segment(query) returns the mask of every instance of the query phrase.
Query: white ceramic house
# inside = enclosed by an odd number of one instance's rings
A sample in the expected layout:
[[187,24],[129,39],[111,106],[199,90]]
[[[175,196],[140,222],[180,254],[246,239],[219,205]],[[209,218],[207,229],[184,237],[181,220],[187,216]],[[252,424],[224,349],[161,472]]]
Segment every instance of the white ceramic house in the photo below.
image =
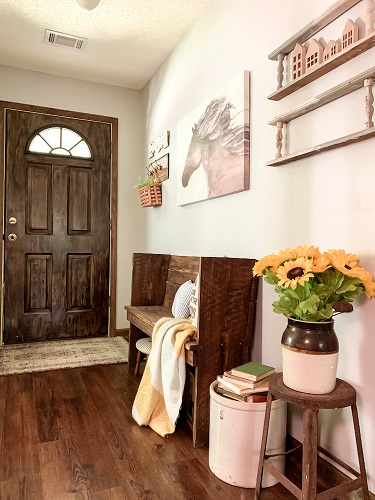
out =
[[354,43],[358,41],[358,27],[355,22],[349,19],[346,23],[342,34],[342,50],[344,50]]
[[292,53],[292,79],[296,79],[302,75],[306,72],[306,49],[302,44],[297,43]]
[[318,65],[322,63],[323,59],[323,48],[321,44],[315,39],[312,39],[310,42],[309,47],[306,54],[306,71],[307,71]]
[[333,40],[330,40],[323,52],[323,60],[326,61],[336,55],[340,50],[340,46],[338,42]]

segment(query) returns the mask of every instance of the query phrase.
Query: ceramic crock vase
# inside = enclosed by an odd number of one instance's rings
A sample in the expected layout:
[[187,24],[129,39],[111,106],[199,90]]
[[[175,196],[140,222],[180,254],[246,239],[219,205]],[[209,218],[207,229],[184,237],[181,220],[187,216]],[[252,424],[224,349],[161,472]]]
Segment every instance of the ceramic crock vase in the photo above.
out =
[[294,390],[310,394],[326,394],[331,392],[335,389],[339,350],[338,339],[334,330],[334,321],[318,322],[310,322],[288,318],[288,323],[281,340],[282,352],[283,381],[286,386]]

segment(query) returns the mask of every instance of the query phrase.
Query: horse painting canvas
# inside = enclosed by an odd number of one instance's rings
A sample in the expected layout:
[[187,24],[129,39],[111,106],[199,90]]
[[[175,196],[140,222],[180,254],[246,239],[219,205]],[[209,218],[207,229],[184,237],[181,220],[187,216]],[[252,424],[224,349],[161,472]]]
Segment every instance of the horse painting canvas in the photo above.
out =
[[177,130],[177,143],[178,165],[177,185],[178,205],[183,205],[209,199],[215,198],[249,189],[250,148],[250,111],[249,94],[250,76],[249,71],[245,71],[231,82],[215,97],[204,103],[178,123]]

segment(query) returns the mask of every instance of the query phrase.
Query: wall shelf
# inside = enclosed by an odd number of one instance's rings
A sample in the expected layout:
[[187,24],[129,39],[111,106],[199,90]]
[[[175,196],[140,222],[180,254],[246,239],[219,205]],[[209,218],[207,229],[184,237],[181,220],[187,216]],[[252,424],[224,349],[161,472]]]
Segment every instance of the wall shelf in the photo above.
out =
[[366,140],[375,136],[375,126],[350,135],[345,136],[335,140],[331,141],[294,153],[273,160],[266,163],[267,166],[273,166],[275,167],[294,162],[300,159],[317,155],[323,152],[335,149]]
[[302,43],[321,30],[348,10],[360,2],[362,0],[339,0],[317,18],[308,24],[271,53],[267,56],[271,60],[277,60],[280,53],[281,54],[286,54],[292,51],[297,43]]
[[269,96],[268,99],[278,101],[315,80],[344,63],[354,58],[358,55],[366,51],[375,46],[375,32],[373,32],[352,45],[347,50],[340,52],[335,56],[329,59],[328,61],[321,64],[314,69],[297,78],[290,83],[282,87]]
[[375,78],[375,67],[372,68],[342,83],[304,103],[288,112],[277,116],[268,122],[269,125],[277,126],[279,122],[287,123],[294,119],[299,117],[324,105],[350,93],[364,87],[364,80],[371,78]]

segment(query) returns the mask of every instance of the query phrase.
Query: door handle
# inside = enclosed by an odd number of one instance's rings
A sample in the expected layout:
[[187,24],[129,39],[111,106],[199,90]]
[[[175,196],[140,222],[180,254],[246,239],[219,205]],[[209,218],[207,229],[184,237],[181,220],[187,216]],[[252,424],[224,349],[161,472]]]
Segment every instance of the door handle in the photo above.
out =
[[17,235],[13,233],[10,233],[8,236],[8,240],[11,242],[13,242],[17,240]]

